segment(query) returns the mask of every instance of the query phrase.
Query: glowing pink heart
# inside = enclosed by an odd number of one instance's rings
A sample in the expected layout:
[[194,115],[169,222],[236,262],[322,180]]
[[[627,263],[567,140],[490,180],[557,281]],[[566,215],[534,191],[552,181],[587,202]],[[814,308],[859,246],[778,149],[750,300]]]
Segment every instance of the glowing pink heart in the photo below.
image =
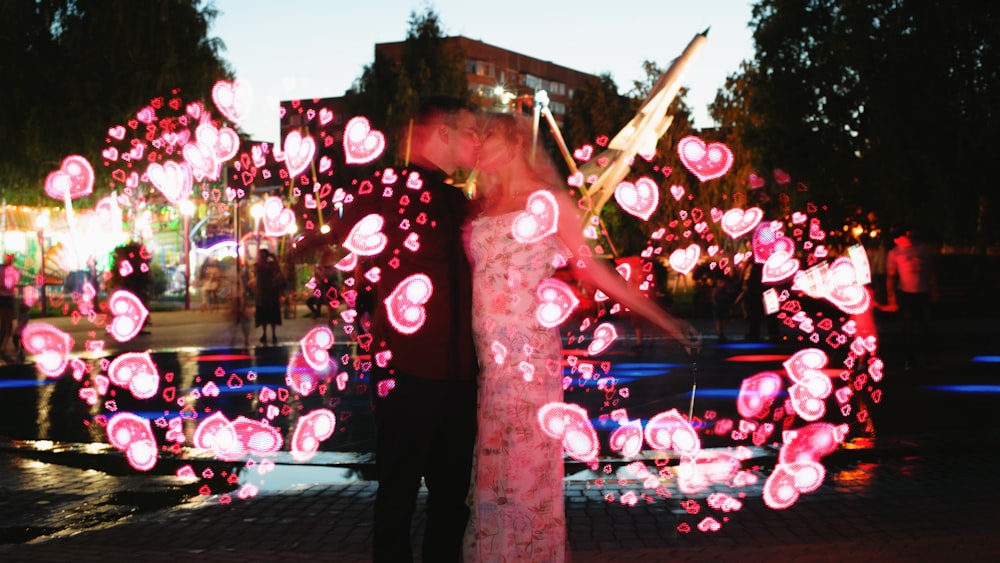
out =
[[733,165],[733,156],[731,151],[725,144],[716,142],[706,145],[703,140],[696,136],[686,136],[679,141],[677,147],[679,157],[686,168],[703,182],[720,177],[726,174]]
[[715,518],[711,517],[707,517],[698,523],[697,528],[702,532],[718,532],[721,528],[721,524]]
[[815,421],[821,418],[826,412],[825,401],[832,391],[832,385],[829,378],[821,371],[811,371],[797,383],[793,384],[788,390],[789,397],[792,408],[799,417],[807,421]]
[[566,320],[580,303],[569,285],[555,278],[550,278],[540,282],[536,290],[536,295],[539,303],[536,312],[536,318],[541,325],[549,328],[557,326]]
[[209,398],[215,398],[220,395],[220,391],[218,385],[214,381],[210,381],[205,384],[201,390],[201,396]]
[[318,370],[312,367],[304,356],[304,354],[294,354],[290,359],[286,368],[285,381],[289,388],[290,388],[303,397],[307,396],[319,388],[322,383],[328,376],[328,370]]
[[696,494],[708,488],[714,483],[729,483],[738,472],[740,468],[740,461],[735,457],[724,453],[713,451],[699,451],[695,455],[683,456],[677,467],[677,486],[682,493],[690,495]]
[[381,155],[385,147],[385,138],[382,132],[372,129],[369,121],[365,117],[357,116],[348,121],[344,130],[343,146],[345,155],[345,163],[350,164],[363,164],[373,161]]
[[191,441],[195,447],[211,451],[215,456],[224,461],[236,461],[242,459],[245,455],[245,451],[230,420],[220,412],[216,412],[202,420],[196,428]]
[[109,311],[112,316],[112,322],[106,327],[112,337],[119,342],[125,342],[135,337],[141,330],[148,315],[148,310],[136,296],[127,290],[116,290],[109,300]]
[[847,424],[835,425],[827,423],[815,422],[806,426],[792,430],[783,433],[783,445],[779,451],[778,464],[808,461],[817,461],[837,450],[840,444],[846,436],[848,429]]
[[332,330],[327,326],[323,325],[314,328],[308,331],[304,337],[300,340],[300,344],[305,360],[313,369],[321,371],[328,369],[330,364],[330,356],[329,351],[334,344],[334,336]]
[[775,510],[787,509],[799,500],[800,495],[814,490],[820,486],[825,478],[825,468],[819,463],[808,461],[777,465],[767,480],[763,489],[763,499],[766,505]]
[[625,423],[613,431],[609,438],[609,446],[612,451],[620,452],[623,457],[635,457],[640,453],[643,442],[643,431],[642,426],[639,420],[633,420]]
[[623,210],[634,216],[647,221],[659,204],[659,186],[652,180],[647,177],[641,177],[633,184],[629,182],[622,182],[615,188],[614,197]]
[[294,177],[305,171],[313,160],[315,154],[316,146],[315,142],[311,136],[304,136],[297,130],[289,133],[286,137],[284,143],[285,164],[290,177]]
[[[358,260],[358,255],[352,252],[350,252],[337,262],[334,266],[337,270],[344,272],[353,272],[357,266]],[[348,237],[349,240],[352,237]],[[347,247],[345,242],[345,248]]]
[[598,355],[608,349],[618,336],[615,327],[610,323],[602,323],[595,328],[593,337],[587,348],[588,354],[592,356]]
[[178,204],[190,197],[193,185],[192,172],[190,164],[191,160],[187,158],[187,147],[192,147],[195,152],[199,150],[193,145],[186,145],[185,150],[185,158],[187,162],[180,163],[173,161],[167,161],[162,165],[158,162],[151,163],[147,168],[146,174],[150,181],[164,196],[171,203]]
[[670,255],[669,262],[671,267],[680,274],[685,275],[692,271],[697,264],[701,254],[701,249],[699,245],[695,244],[691,244],[687,248],[674,250]]
[[69,356],[75,341],[66,333],[50,324],[31,320],[24,328],[21,336],[24,349],[29,353],[35,355],[35,365],[40,372],[48,377],[53,378],[61,376],[64,372],[69,363]]
[[263,421],[252,420],[241,415],[234,420],[231,425],[242,448],[246,455],[257,457],[271,456],[278,452],[283,444],[283,439],[278,429]]
[[148,399],[156,395],[159,388],[160,376],[157,369],[148,352],[140,353],[124,353],[111,362],[108,368],[108,375],[111,382],[121,387],[129,389],[133,396],[138,399]]
[[834,261],[829,270],[826,299],[844,312],[851,315],[858,315],[868,310],[871,304],[871,297],[866,287],[859,282],[857,272],[852,261],[845,257],[840,257]]
[[59,169],[49,173],[44,181],[44,190],[48,196],[58,200],[75,199],[89,195],[93,192],[94,172],[92,167],[87,159],[79,155],[70,155],[63,160]]
[[167,441],[178,443],[183,443],[187,440],[182,426],[183,420],[179,417],[171,418],[168,424],[168,430],[165,437]]
[[813,371],[819,371],[826,367],[828,361],[828,357],[824,351],[818,348],[807,348],[799,350],[786,360],[783,364],[790,378],[795,382],[799,382]]
[[318,450],[321,442],[332,436],[336,426],[336,416],[329,409],[316,409],[303,416],[298,422],[291,441],[290,454],[292,458],[299,462],[305,462],[312,458]]
[[378,214],[371,214],[364,217],[353,226],[342,245],[356,256],[373,256],[379,254],[385,247],[387,243],[387,238],[381,231],[385,220]]
[[274,196],[270,196],[265,199],[262,219],[265,234],[270,237],[279,237],[290,232],[293,228],[295,223],[295,213],[290,209],[285,208],[281,198]]
[[595,461],[598,457],[599,445],[597,434],[584,409],[578,405],[558,402],[553,402],[542,406],[538,411],[537,418],[540,426],[544,433],[554,439],[561,441],[564,450],[571,457],[581,462],[588,463]]
[[[395,379],[390,378],[381,380],[376,384],[376,393],[379,398],[384,398],[388,396],[390,392],[394,389],[396,384]],[[383,365],[387,365],[387,361],[383,361]]]
[[558,227],[558,204],[553,194],[546,190],[539,190],[530,195],[526,204],[526,210],[515,217],[512,227],[512,236],[519,242],[527,244],[536,242],[555,232]]
[[700,439],[690,423],[681,416],[677,409],[672,409],[656,415],[649,420],[645,428],[645,437],[648,444],[654,449],[664,451],[672,450],[681,455],[688,456],[693,455],[701,449]]
[[426,320],[427,313],[424,306],[433,294],[433,286],[429,277],[423,274],[414,274],[402,280],[384,301],[388,318],[393,327],[402,334],[413,334],[421,328]]
[[211,95],[214,103],[222,115],[231,121],[238,124],[245,118],[251,105],[252,93],[249,85],[238,81],[229,82],[225,81],[218,81],[213,86]]
[[100,395],[106,395],[110,386],[110,380],[106,375],[99,374],[94,377],[94,384],[97,390]]
[[672,185],[670,188],[670,192],[673,198],[678,201],[684,196],[685,190],[683,186],[677,185]]
[[268,387],[263,387],[258,394],[258,400],[263,403],[267,403],[273,401],[277,398],[276,392],[272,389]]
[[771,283],[783,281],[793,276],[799,270],[800,266],[799,260],[787,252],[781,251],[776,251],[765,261],[761,279],[765,283]]
[[737,400],[737,410],[742,417],[749,419],[760,419],[766,417],[773,402],[782,389],[783,380],[779,374],[772,372],[761,372],[743,380]]
[[714,493],[706,499],[706,504],[715,510],[726,512],[732,512],[740,510],[744,504],[737,499],[725,493]]
[[185,159],[191,166],[194,177],[199,181],[206,178],[213,181],[218,179],[222,163],[231,160],[237,153],[239,149],[239,138],[237,133],[230,128],[226,127],[219,129],[208,122],[197,127],[196,132],[197,143],[186,144],[183,151]]
[[78,390],[78,397],[85,401],[88,405],[93,406],[97,404],[98,400],[98,393],[94,388],[90,387],[85,387]]
[[753,207],[744,211],[739,208],[734,208],[727,211],[723,216],[721,224],[723,231],[730,235],[731,238],[736,239],[752,231],[759,223],[763,216],[763,211],[758,207]]
[[158,451],[156,440],[149,421],[132,413],[124,412],[113,416],[108,422],[106,430],[108,439],[111,445],[125,453],[127,462],[135,469],[139,471],[150,471],[157,463]]
[[762,264],[765,263],[770,256],[776,252],[783,252],[790,256],[795,253],[795,243],[791,238],[784,236],[779,227],[768,224],[759,226],[754,233],[752,245],[755,262]]

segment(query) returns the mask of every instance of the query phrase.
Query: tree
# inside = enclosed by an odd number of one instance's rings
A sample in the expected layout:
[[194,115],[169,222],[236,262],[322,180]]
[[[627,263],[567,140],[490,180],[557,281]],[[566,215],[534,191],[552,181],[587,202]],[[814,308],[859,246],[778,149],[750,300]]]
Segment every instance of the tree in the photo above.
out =
[[[676,201],[669,197],[669,187],[685,175],[674,148],[681,137],[691,133],[690,109],[684,100],[687,90],[682,88],[672,103],[669,112],[674,118],[669,128],[658,141],[656,154],[649,162],[636,156],[627,180],[647,176],[660,185],[660,205],[649,221],[643,221],[625,212],[612,200],[601,209],[600,215],[618,255],[623,256],[638,255],[645,247],[650,234],[662,224],[667,223],[677,211]],[[589,81],[576,92],[567,110],[565,135],[571,147],[595,143],[598,138],[611,138],[629,123],[663,72],[654,62],[646,60],[643,64],[644,78],[634,82],[629,96],[622,96],[610,75],[602,74]],[[599,152],[600,146],[595,146],[595,152]]]
[[567,108],[563,134],[570,148],[593,143],[601,135],[612,136],[632,118],[633,110],[629,98],[619,95],[617,86],[609,73],[602,73],[586,81],[583,86],[576,90]]
[[742,137],[745,146],[759,147],[762,164],[786,169],[809,184],[811,192],[848,216],[861,210],[873,211],[887,223],[911,222],[933,238],[962,243],[997,235],[997,227],[987,234],[982,214],[995,191],[991,171],[982,164],[990,161],[1000,148],[997,127],[1000,105],[1000,9],[985,1],[960,9],[940,0],[761,0],[754,8],[756,60],[744,75],[747,92],[752,92],[747,109],[760,119]]
[[5,57],[0,73],[5,79],[5,88],[0,89],[0,105],[8,109],[0,119],[6,134],[0,145],[0,179],[7,201],[35,203],[45,198],[40,189],[43,179],[69,154],[81,154],[93,163],[99,162],[109,126],[133,118],[136,111],[154,97],[168,94],[179,87],[187,99],[208,99],[214,81],[231,78],[231,72],[218,53],[225,48],[220,40],[207,35],[217,11],[199,0],[151,0],[144,2],[106,2],[99,0],[18,0],[0,3],[0,14],[6,25],[0,36],[0,47],[6,53],[16,53],[21,56]]
[[465,55],[454,42],[448,41],[437,13],[429,7],[421,14],[411,12],[407,34],[398,61],[377,50],[373,62],[366,66],[345,97],[348,109],[354,115],[361,114],[367,116],[376,127],[391,133],[400,133],[424,96],[431,94],[447,94],[468,100],[468,87],[465,75]]

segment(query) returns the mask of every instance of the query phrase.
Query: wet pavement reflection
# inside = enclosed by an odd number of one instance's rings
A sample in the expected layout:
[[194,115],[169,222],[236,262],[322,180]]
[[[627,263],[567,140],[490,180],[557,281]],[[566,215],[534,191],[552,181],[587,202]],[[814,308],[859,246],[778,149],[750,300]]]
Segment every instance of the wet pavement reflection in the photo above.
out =
[[[374,430],[370,408],[370,387],[366,374],[371,358],[340,340],[330,351],[330,367],[318,370],[307,364],[295,342],[249,349],[176,347],[148,354],[161,379],[152,398],[138,399],[121,383],[100,388],[99,376],[107,374],[112,363],[137,352],[120,350],[103,357],[83,358],[87,367],[76,379],[70,371],[57,378],[46,378],[32,364],[0,366],[0,446],[24,456],[29,462],[73,467],[125,478],[171,478],[171,485],[148,494],[110,494],[101,502],[135,511],[151,510],[207,495],[243,500],[259,493],[291,490],[314,483],[364,483],[373,479]],[[744,423],[736,406],[743,380],[757,373],[784,370],[783,363],[802,346],[744,342],[716,343],[710,340],[700,353],[690,357],[671,342],[649,337],[644,351],[634,351],[626,340],[594,361],[566,341],[563,370],[566,401],[584,407],[603,445],[620,426],[621,412],[630,420],[646,421],[673,408],[691,423],[706,451],[733,452],[734,437]],[[879,458],[888,443],[898,451],[910,447],[907,437],[920,436],[920,448],[936,443],[946,447],[998,438],[991,410],[996,398],[995,348],[977,340],[941,356],[934,366],[905,371],[888,361],[878,404],[828,402],[829,408],[865,407],[866,418],[842,416],[851,427],[849,440],[827,461],[829,486],[836,492],[858,494],[920,471],[920,463],[880,465]],[[192,444],[202,422],[220,414],[228,424],[243,419],[275,429],[279,447],[227,455],[225,448],[197,448]],[[632,459],[603,452],[597,468],[567,458],[567,483],[634,479],[632,462],[640,458],[675,480],[680,458],[645,450]],[[158,447],[155,465],[146,473],[129,466],[129,452],[109,443],[108,422],[119,413],[130,413],[147,422]],[[746,441],[742,466],[763,471],[760,481],[742,491],[759,497],[766,473],[773,468],[781,440],[779,425],[769,434]],[[306,459],[293,453],[297,426],[306,415],[325,409],[336,419],[332,433]],[[91,518],[112,518],[117,513],[110,509]],[[776,405],[788,400],[788,393],[780,392]]]

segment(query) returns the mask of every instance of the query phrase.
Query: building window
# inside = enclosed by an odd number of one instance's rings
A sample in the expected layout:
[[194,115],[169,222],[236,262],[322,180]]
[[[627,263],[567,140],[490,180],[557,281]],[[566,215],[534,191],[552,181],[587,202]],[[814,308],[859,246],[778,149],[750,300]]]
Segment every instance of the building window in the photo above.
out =
[[566,107],[563,103],[552,101],[550,101],[548,106],[553,114],[564,115],[566,112]]
[[494,76],[495,72],[494,64],[487,61],[475,60],[468,60],[466,67],[466,72],[470,74],[474,74],[478,76],[488,77],[492,78]]

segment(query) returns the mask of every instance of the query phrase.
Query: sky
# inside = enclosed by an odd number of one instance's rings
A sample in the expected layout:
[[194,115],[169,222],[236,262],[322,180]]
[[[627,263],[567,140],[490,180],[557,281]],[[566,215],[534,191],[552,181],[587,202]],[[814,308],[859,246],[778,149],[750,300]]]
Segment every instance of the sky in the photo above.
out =
[[750,0],[704,0],[683,2],[676,0],[507,0],[500,2],[465,0],[210,0],[219,13],[209,34],[226,44],[221,54],[235,71],[236,79],[252,88],[252,101],[248,115],[240,125],[256,141],[279,142],[279,102],[283,100],[336,97],[343,95],[374,57],[374,44],[405,40],[410,13],[434,9],[446,35],[460,35],[587,73],[610,73],[623,94],[644,77],[642,62],[649,59],[665,70],[695,35],[710,27],[707,44],[687,71],[682,83],[690,89],[687,99],[697,128],[713,125],[706,108],[729,75],[737,71],[742,61],[753,57]]

